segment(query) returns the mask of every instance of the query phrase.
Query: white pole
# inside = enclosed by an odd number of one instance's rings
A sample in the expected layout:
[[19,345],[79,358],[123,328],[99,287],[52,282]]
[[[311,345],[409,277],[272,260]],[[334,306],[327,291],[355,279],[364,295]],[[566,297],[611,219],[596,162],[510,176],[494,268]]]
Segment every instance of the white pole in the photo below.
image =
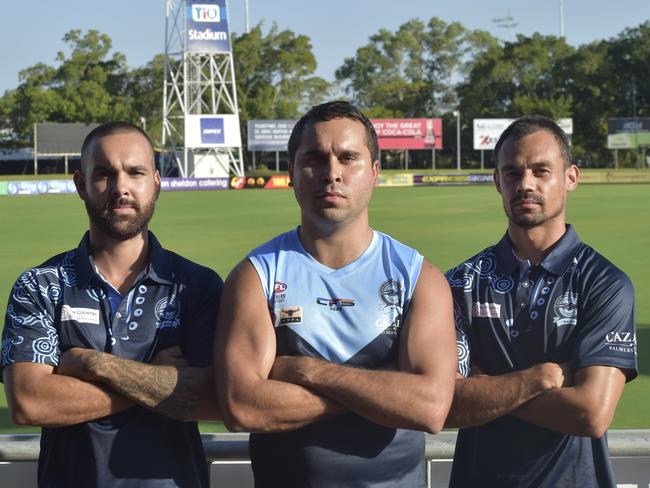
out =
[[249,16],[249,0],[245,0],[245,27],[247,35],[250,31]]
[[564,0],[560,0],[560,36],[561,38],[565,38],[565,31],[564,10]]
[[455,111],[452,113],[456,116],[457,128],[457,170],[461,171],[461,144],[460,121],[460,113],[459,111]]

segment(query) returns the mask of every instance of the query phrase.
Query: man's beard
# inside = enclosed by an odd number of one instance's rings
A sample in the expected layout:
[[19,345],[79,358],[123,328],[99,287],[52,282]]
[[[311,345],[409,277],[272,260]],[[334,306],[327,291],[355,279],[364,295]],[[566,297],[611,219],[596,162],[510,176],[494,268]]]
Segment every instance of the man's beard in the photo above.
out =
[[[146,229],[148,224],[152,217],[155,209],[155,198],[145,204],[142,208],[134,202],[124,199],[120,199],[111,203],[105,204],[95,204],[87,200],[85,202],[86,209],[91,222],[101,231],[109,236],[118,240],[127,240],[136,236]],[[113,215],[110,210],[115,207],[122,205],[130,205],[135,211],[134,215]]]
[[[543,196],[532,193],[524,193],[512,199],[509,203],[509,208],[504,202],[504,210],[510,221],[517,226],[527,230],[543,224],[548,221],[556,217],[562,212],[563,208],[562,206],[558,207],[557,211],[550,215],[545,213],[545,199]],[[539,213],[518,213],[514,210],[508,210],[513,209],[519,200],[531,200],[539,205],[540,209]]]

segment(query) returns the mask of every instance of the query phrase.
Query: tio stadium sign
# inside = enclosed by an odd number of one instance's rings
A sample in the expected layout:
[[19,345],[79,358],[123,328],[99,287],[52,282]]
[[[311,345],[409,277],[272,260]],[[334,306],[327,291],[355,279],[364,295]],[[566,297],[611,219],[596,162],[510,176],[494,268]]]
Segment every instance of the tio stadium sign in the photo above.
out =
[[203,53],[231,53],[230,36],[227,11],[226,0],[205,0],[199,3],[191,0],[186,0],[186,47],[188,52]]

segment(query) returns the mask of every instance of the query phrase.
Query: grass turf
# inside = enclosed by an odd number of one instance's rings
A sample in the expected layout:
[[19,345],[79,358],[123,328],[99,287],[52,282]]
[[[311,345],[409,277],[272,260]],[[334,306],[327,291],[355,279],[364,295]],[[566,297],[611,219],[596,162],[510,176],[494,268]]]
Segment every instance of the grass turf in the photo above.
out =
[[[290,191],[263,191],[171,192],[162,194],[151,227],[165,247],[216,270],[225,278],[231,268],[253,247],[294,226],[299,222],[298,208]],[[568,221],[574,223],[580,237],[626,272],[636,287],[640,378],[626,386],[612,428],[650,428],[646,407],[650,402],[650,354],[644,345],[650,343],[650,243],[650,185],[583,185],[569,197]],[[418,249],[443,271],[497,241],[505,231],[505,221],[499,198],[492,186],[462,187],[380,188],[376,190],[371,207],[371,225]],[[5,231],[0,236],[0,305],[4,311],[7,297],[14,280],[22,271],[43,261],[53,255],[76,246],[88,224],[83,207],[77,196],[48,195],[44,196],[0,197],[0,215]],[[6,409],[4,396],[0,394],[0,433],[39,431],[12,426]],[[222,430],[219,423],[201,423],[203,432]]]

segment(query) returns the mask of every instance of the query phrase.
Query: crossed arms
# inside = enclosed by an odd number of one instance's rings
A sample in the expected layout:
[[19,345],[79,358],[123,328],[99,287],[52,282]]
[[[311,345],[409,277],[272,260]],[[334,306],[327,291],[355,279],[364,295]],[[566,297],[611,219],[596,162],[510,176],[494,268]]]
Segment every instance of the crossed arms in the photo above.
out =
[[19,424],[58,427],[85,422],[120,412],[136,404],[166,416],[183,420],[220,419],[220,415],[214,393],[212,367],[199,368],[189,367],[178,346],[159,352],[152,365],[134,361],[90,349],[74,348],[61,355],[59,367],[19,361],[5,368],[4,382],[13,421]]
[[252,265],[246,259],[236,267],[227,280],[223,293],[223,303],[230,304],[220,308],[215,352],[217,393],[226,426],[235,431],[267,432],[292,430],[346,411],[353,412],[381,425],[437,432],[441,429],[452,399],[456,362],[451,295],[444,277],[428,262],[424,262],[400,336],[398,370],[394,371],[353,368],[306,357],[276,357],[275,334],[260,281]]
[[589,366],[572,373],[567,366],[554,363],[543,363],[527,369],[502,375],[488,376],[479,371],[466,379],[457,374],[453,403],[445,425],[449,427],[468,427],[482,425],[499,417],[510,414],[541,427],[568,434],[597,438],[603,436],[611,422],[625,382],[625,373],[618,368],[606,366]]

